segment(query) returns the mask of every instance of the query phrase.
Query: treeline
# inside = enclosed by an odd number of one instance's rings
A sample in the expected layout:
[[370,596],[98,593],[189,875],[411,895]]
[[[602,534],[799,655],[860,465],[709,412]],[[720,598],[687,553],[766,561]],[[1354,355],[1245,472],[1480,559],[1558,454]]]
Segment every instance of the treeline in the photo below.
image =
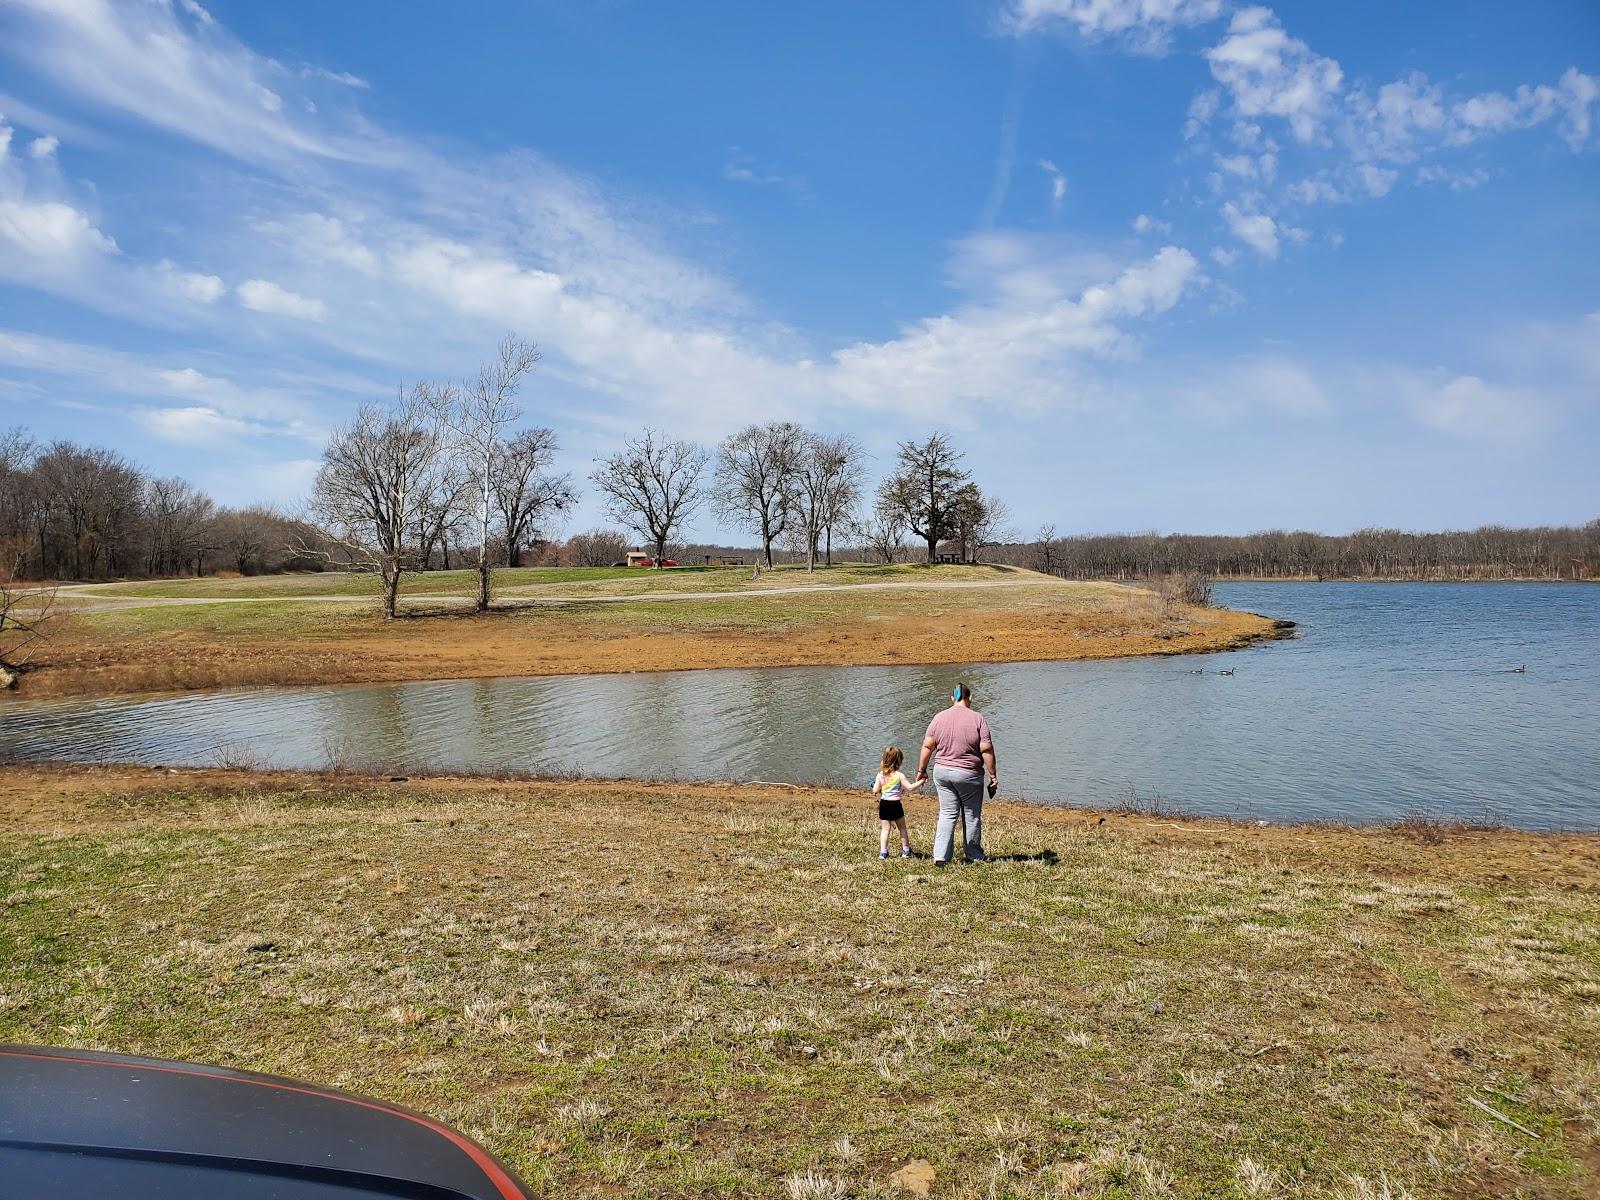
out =
[[[419,382],[387,404],[366,404],[329,438],[307,507],[321,544],[315,552],[378,575],[385,615],[394,618],[403,574],[432,567],[436,548],[447,558],[453,536],[475,548],[478,611],[489,608],[493,567],[519,563],[521,549],[547,542],[546,527],[573,507],[580,495],[575,479],[552,469],[559,446],[551,429],[517,427],[522,415],[515,396],[540,357],[536,348],[512,335],[470,383]],[[893,470],[867,499],[864,450],[848,435],[825,435],[791,422],[766,422],[735,430],[713,448],[648,427],[614,453],[597,458],[587,480],[607,516],[639,539],[659,566],[709,506],[723,522],[760,538],[762,558],[771,566],[776,546],[803,555],[808,569],[829,561],[835,540],[854,539],[888,562],[900,555],[908,535],[924,543],[925,559],[974,559],[983,547],[1001,542],[1005,506],[981,490],[963,466],[963,455],[944,434],[900,444]],[[602,561],[619,547],[606,531],[592,531],[573,550],[586,562]]]
[[181,478],[151,476],[116,452],[62,440],[40,445],[21,427],[0,433],[0,578],[91,580],[148,576],[196,575],[224,570],[250,574],[314,567],[317,563],[290,548],[316,535],[303,524],[263,506],[233,508],[217,505],[211,497]]
[[1309,579],[1493,580],[1504,579],[1576,580],[1600,579],[1600,522],[1599,518],[1581,526],[1518,528],[1484,526],[1473,530],[1424,532],[1369,527],[1344,535],[1275,530],[1232,536],[1153,533],[1063,536],[1047,525],[1031,543],[1006,545],[995,552],[1003,560],[1071,578],[1129,579],[1190,572],[1217,578],[1275,577]]

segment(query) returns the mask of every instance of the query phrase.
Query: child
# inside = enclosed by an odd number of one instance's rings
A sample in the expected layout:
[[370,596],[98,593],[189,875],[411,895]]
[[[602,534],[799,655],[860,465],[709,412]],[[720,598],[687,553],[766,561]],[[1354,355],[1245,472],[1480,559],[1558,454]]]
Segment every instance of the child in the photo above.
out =
[[880,861],[889,859],[889,839],[891,827],[897,829],[900,837],[902,858],[911,858],[913,854],[909,839],[902,800],[905,793],[921,788],[921,781],[911,782],[900,770],[904,760],[902,751],[898,747],[891,745],[884,750],[879,771],[873,785],[873,793],[879,797],[880,837]]

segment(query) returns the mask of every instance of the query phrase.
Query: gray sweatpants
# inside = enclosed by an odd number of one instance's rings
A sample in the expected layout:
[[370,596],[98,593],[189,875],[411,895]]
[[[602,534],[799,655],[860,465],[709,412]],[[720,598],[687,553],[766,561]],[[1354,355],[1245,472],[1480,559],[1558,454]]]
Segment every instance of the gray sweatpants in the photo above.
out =
[[938,862],[950,862],[953,851],[954,832],[958,817],[965,817],[964,856],[968,862],[983,861],[981,825],[985,781],[981,771],[970,771],[935,764],[933,776],[939,798],[939,813],[932,858]]

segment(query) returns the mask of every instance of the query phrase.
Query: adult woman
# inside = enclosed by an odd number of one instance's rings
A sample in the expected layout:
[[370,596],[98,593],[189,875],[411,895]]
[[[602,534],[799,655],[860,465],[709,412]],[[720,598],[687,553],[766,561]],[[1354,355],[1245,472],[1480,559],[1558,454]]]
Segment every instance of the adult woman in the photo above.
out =
[[931,757],[934,763],[933,777],[939,797],[939,814],[933,852],[935,864],[949,863],[953,852],[954,830],[958,815],[964,818],[964,860],[970,863],[984,862],[981,834],[981,822],[985,769],[991,796],[998,785],[996,759],[991,735],[984,715],[972,709],[970,689],[963,683],[955,684],[950,706],[935,716],[928,727],[921,750],[917,779],[928,779],[927,768]]

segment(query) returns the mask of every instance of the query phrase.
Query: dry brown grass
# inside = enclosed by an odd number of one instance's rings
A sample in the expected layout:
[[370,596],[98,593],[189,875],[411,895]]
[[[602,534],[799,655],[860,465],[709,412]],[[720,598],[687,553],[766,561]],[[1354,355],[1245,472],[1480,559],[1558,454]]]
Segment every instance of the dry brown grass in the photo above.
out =
[[[1262,829],[994,805],[987,868],[942,870],[874,860],[874,817],[862,796],[740,787],[332,778],[223,772],[8,768],[0,786],[0,1037],[200,1059],[308,1077],[409,1103],[458,1123],[508,1157],[542,1196],[889,1196],[888,1177],[911,1157],[934,1164],[938,1197],[1586,1196],[1600,1180],[1600,838],[1446,830],[1435,845],[1376,830]],[[1484,1115],[1470,1097],[1538,1132],[1536,1140]],[[920,798],[910,810],[922,846],[932,819]]]

